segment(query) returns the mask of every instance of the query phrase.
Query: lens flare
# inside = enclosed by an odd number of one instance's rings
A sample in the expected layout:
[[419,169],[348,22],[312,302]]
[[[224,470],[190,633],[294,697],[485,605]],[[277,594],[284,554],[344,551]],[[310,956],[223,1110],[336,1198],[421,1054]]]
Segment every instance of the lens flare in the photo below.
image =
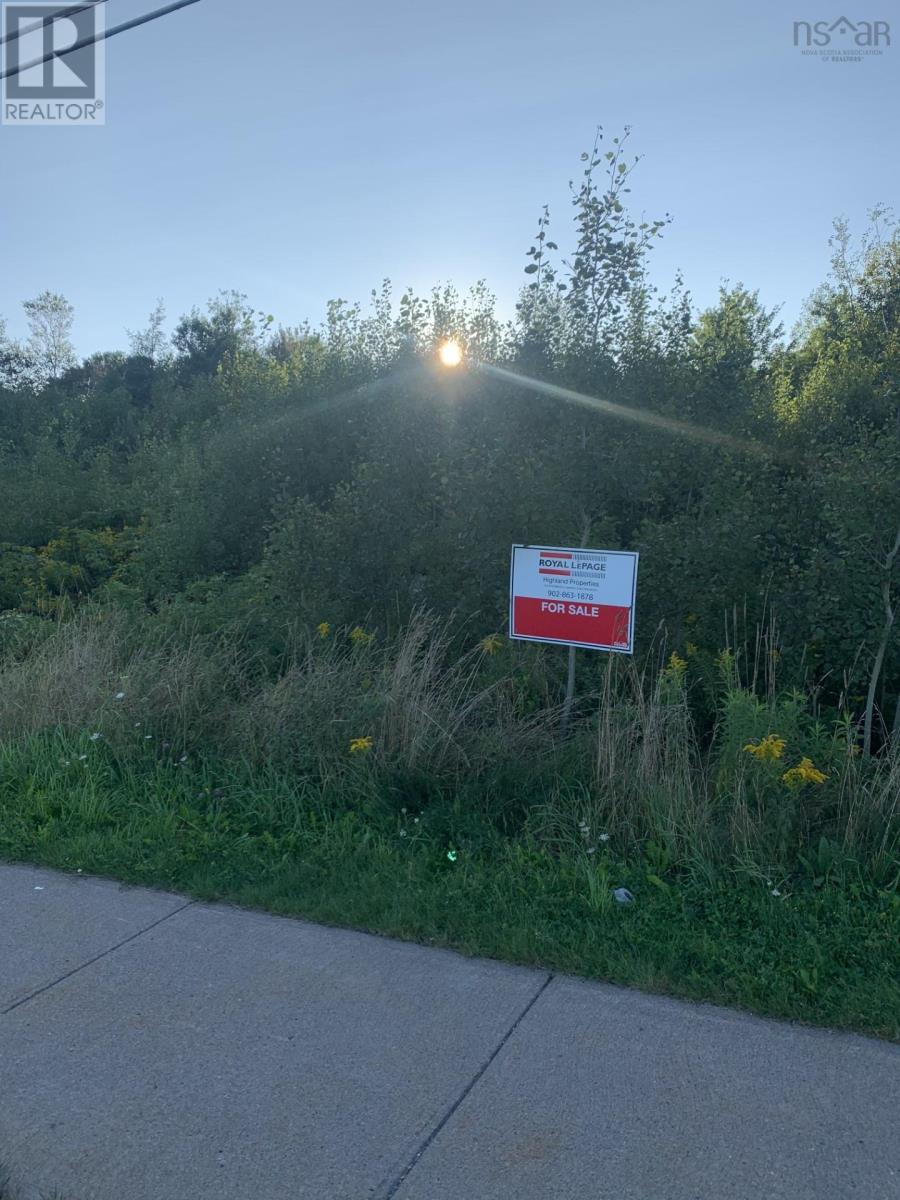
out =
[[627,420],[669,433],[760,457],[772,457],[772,450],[754,439],[733,435],[687,422],[666,417],[646,409],[634,408],[595,397],[488,364],[480,364],[478,370],[497,378],[555,398],[587,407],[597,412]]
[[460,365],[463,356],[461,347],[457,341],[450,339],[442,344],[439,349],[439,357],[442,364],[447,367],[455,367]]

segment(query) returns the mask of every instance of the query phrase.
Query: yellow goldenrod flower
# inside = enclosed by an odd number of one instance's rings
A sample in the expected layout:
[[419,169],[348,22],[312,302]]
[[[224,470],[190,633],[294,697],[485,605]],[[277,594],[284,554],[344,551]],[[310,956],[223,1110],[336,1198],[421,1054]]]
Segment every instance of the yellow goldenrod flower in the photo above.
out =
[[698,654],[698,649],[697,645],[689,641],[686,646],[686,652],[689,657]]
[[359,626],[355,626],[351,631],[349,635],[350,640],[355,645],[364,645],[370,643],[374,638],[374,634],[368,633]]
[[491,634],[480,641],[480,647],[485,654],[494,655],[502,646],[502,639],[496,634]]
[[809,758],[804,757],[799,764],[785,772],[782,777],[787,786],[794,788],[802,786],[806,783],[822,784],[827,778],[826,774],[816,769]]
[[673,652],[668,662],[666,670],[669,674],[680,680],[685,674],[688,665],[686,660],[679,656],[678,652]]
[[372,748],[373,740],[371,736],[367,736],[351,739],[349,747],[349,753],[355,754],[368,752]]
[[331,630],[330,622],[322,621],[317,626],[317,632],[320,638],[326,638],[329,634]]
[[775,761],[781,759],[786,743],[785,739],[781,738],[774,734],[770,734],[756,743],[749,743],[742,747],[744,751],[754,756],[760,761]]

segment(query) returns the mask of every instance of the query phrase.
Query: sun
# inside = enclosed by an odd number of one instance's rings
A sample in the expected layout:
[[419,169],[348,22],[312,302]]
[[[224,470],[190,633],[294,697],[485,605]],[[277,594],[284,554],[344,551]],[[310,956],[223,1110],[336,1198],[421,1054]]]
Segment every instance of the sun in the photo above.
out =
[[442,364],[447,367],[455,367],[460,365],[463,356],[461,347],[457,341],[450,339],[442,344],[439,349],[439,357]]

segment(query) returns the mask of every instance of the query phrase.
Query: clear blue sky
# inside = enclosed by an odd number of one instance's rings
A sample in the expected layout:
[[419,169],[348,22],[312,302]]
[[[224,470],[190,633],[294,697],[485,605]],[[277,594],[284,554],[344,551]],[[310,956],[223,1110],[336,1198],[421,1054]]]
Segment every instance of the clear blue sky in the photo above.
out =
[[[76,306],[75,341],[80,353],[126,346],[125,328],[141,327],[157,296],[165,300],[170,320],[224,288],[236,288],[284,324],[321,319],[327,298],[365,299],[384,276],[421,290],[447,280],[463,288],[484,276],[511,313],[541,204],[550,203],[554,237],[565,247],[569,240],[568,185],[598,122],[612,135],[630,123],[633,149],[642,155],[631,196],[638,211],[675,217],[653,263],[656,282],[666,287],[680,267],[698,306],[713,302],[722,278],[745,282],[793,322],[805,297],[826,274],[831,218],[842,213],[859,229],[871,205],[895,200],[900,172],[896,127],[900,73],[900,1],[871,0],[839,10],[830,0],[654,3],[601,0],[466,0],[440,5],[421,0],[204,1],[107,43],[107,125],[103,128],[0,128],[0,226],[3,230],[0,309],[16,336],[26,332],[20,302],[46,288],[64,293]],[[804,57],[792,45],[793,19],[835,19],[843,12],[851,19],[890,20],[894,46],[862,63],[827,63]],[[109,24],[159,6],[162,0],[108,0]]]

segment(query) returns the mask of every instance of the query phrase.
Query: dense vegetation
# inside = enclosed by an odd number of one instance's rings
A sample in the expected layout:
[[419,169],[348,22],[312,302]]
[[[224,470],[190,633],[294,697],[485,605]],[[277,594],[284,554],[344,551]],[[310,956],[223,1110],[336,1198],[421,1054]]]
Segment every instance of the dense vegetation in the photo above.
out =
[[[25,306],[33,335],[25,345],[0,337],[0,854],[157,882],[779,1012],[898,1035],[900,1011],[892,950],[900,932],[898,806],[900,795],[900,646],[894,624],[900,573],[900,236],[880,210],[856,252],[846,228],[836,226],[830,273],[790,340],[752,290],[727,285],[714,308],[697,314],[680,279],[666,296],[648,284],[647,258],[668,220],[634,222],[626,198],[632,165],[619,138],[605,153],[599,140],[573,190],[574,249],[562,260],[543,211],[514,321],[499,321],[487,287],[394,299],[386,282],[369,310],[335,300],[323,328],[279,328],[232,292],[181,318],[167,341],[161,306],[129,347],[76,362],[68,338],[74,314],[64,298],[46,292]],[[636,659],[580,654],[577,719],[560,722],[565,653],[504,639],[510,543],[578,544],[640,550]],[[435,365],[433,348],[448,336],[464,345],[467,365],[452,373]],[[629,886],[637,903],[617,908],[611,887]]]

